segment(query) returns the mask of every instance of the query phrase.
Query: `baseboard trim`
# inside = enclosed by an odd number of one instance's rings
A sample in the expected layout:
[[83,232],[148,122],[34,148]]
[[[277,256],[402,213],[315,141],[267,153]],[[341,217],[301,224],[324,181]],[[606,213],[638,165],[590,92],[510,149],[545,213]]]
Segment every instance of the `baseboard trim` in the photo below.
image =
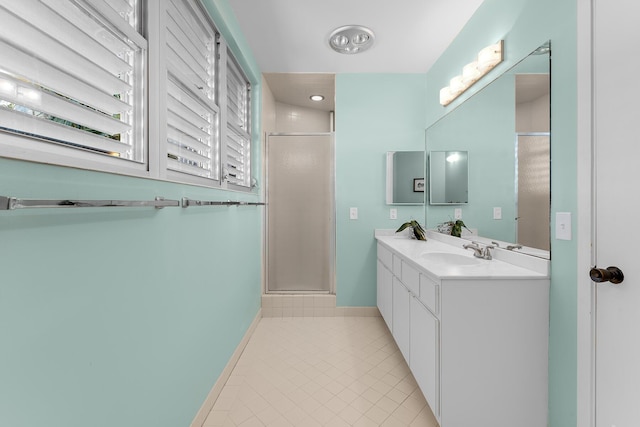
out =
[[190,427],[202,427],[221,392],[223,388],[230,376],[235,366],[243,352],[251,336],[255,330],[262,316],[262,309],[260,309],[250,326],[214,385],[191,424]]

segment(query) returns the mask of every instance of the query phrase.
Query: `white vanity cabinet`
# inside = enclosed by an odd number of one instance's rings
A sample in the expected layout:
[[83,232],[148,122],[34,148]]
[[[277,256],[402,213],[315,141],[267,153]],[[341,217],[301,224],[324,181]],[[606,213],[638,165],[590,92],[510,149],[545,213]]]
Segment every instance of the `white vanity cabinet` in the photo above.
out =
[[377,306],[390,331],[392,331],[392,281],[393,275],[391,270],[392,268],[392,253],[383,247],[378,251],[377,270]]
[[424,242],[397,243],[399,249],[394,248],[395,240],[378,238],[378,306],[428,403],[442,427],[547,427],[548,371],[548,305],[549,279],[546,275],[498,261],[473,267],[458,267],[448,270],[440,266],[426,264],[418,255],[426,248],[436,248],[436,252],[447,250],[436,241],[430,247]]
[[398,278],[394,276],[392,284],[393,289],[392,316],[393,329],[392,334],[399,348],[408,364],[410,360],[410,312],[411,294]]
[[411,327],[410,332],[410,367],[415,378],[426,399],[429,403],[434,414],[438,419],[440,413],[438,388],[439,366],[438,362],[439,352],[439,321],[435,315],[428,310],[416,296],[412,296],[410,308],[410,323]]

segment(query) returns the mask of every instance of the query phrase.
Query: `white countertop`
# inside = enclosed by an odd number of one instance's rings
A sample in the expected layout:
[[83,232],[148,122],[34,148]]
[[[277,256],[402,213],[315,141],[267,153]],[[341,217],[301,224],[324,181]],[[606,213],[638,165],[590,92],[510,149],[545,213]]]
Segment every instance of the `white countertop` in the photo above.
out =
[[[477,259],[478,263],[471,265],[458,265],[442,262],[432,262],[420,256],[426,253],[450,253],[468,257],[474,259],[472,251],[463,249],[462,245],[470,242],[460,239],[451,242],[460,243],[459,246],[428,236],[428,241],[421,241],[409,238],[405,235],[382,235],[386,233],[376,233],[376,238],[381,244],[405,257],[417,267],[429,273],[436,279],[548,279],[549,275],[539,269],[531,269],[503,261],[494,256],[492,260]],[[525,259],[524,264],[529,261]]]

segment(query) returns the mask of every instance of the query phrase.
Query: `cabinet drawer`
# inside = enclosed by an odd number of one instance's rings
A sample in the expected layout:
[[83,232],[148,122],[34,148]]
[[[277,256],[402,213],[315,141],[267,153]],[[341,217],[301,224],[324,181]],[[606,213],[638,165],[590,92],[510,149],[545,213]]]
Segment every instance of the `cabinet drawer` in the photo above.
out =
[[420,291],[420,276],[419,271],[414,268],[404,261],[402,261],[402,271],[401,280],[409,290],[411,292],[416,296],[418,296]]
[[390,270],[392,269],[392,252],[380,244],[378,244],[377,247],[377,256],[384,265]]
[[400,279],[402,278],[402,259],[398,256],[395,254],[393,254],[393,266],[392,271],[394,275],[395,276]]
[[435,282],[429,278],[424,275],[420,275],[419,280],[419,285],[420,291],[419,298],[422,303],[430,310],[435,314],[439,316],[439,285]]

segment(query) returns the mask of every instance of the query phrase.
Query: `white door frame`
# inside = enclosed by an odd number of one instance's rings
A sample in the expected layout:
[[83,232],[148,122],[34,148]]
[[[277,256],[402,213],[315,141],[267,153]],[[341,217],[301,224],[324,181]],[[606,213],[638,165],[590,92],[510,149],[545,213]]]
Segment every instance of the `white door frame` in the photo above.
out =
[[594,0],[577,0],[577,145],[577,269],[576,273],[577,291],[577,427],[595,427],[595,287],[588,277],[588,270],[595,264],[593,247],[595,234],[594,187],[595,174],[593,154],[596,142],[594,138],[593,95],[593,22]]

